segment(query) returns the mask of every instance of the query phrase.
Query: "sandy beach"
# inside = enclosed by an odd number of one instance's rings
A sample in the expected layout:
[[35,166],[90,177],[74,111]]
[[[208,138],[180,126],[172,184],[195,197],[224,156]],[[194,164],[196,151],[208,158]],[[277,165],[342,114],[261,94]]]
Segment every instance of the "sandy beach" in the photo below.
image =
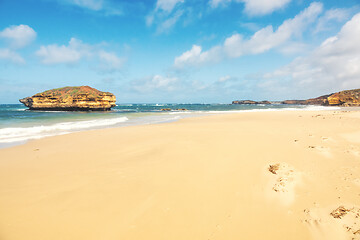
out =
[[151,239],[162,240],[265,239],[326,239],[343,240],[360,239],[360,111],[282,111],[227,114],[184,119],[177,122],[87,131],[35,140],[22,145],[0,150],[0,240],[80,240],[130,240]]

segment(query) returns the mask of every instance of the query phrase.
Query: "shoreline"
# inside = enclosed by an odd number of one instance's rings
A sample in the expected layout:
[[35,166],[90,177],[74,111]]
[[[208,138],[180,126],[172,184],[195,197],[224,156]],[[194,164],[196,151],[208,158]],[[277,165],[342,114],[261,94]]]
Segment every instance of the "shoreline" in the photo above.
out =
[[[276,109],[276,108],[255,109],[243,110],[211,111],[197,111],[175,112],[165,113],[167,112],[151,113],[131,113],[128,117],[128,115],[109,118],[98,118],[86,120],[86,119],[74,121],[65,121],[44,125],[44,124],[25,127],[21,126],[17,127],[13,126],[9,128],[4,128],[0,129],[0,135],[4,135],[0,139],[0,149],[26,144],[29,141],[55,136],[91,130],[124,127],[140,125],[155,124],[177,121],[181,119],[202,116],[208,116],[220,114],[228,114],[254,112],[290,111],[298,111],[296,110],[305,111],[322,111],[341,110],[341,107],[307,106],[303,108],[295,108],[293,107]],[[360,108],[352,108],[353,110],[360,109]],[[171,119],[165,117],[167,116],[171,117]]]
[[[223,114],[186,118],[175,122],[83,131],[31,141],[25,144],[0,150],[0,237],[5,240],[34,239],[157,239],[329,239],[345,240],[358,237],[356,232],[360,222],[356,216],[360,206],[360,111],[347,111],[342,109],[323,111],[281,111]],[[346,211],[345,217],[335,218],[330,213],[342,206]],[[270,164],[278,169],[274,173],[269,171]],[[348,231],[344,226],[353,230]]]

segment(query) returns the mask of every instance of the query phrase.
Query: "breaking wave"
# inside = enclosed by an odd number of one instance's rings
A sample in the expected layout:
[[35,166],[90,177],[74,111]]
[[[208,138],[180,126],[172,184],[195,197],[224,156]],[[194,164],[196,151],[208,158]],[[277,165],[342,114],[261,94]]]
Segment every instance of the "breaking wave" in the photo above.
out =
[[19,142],[28,140],[33,139],[37,139],[50,136],[66,134],[67,133],[79,131],[87,129],[101,128],[118,124],[126,121],[129,119],[126,117],[120,117],[118,118],[102,119],[82,121],[57,123],[52,125],[45,125],[29,127],[20,127],[6,128],[0,129],[0,143],[6,143]]

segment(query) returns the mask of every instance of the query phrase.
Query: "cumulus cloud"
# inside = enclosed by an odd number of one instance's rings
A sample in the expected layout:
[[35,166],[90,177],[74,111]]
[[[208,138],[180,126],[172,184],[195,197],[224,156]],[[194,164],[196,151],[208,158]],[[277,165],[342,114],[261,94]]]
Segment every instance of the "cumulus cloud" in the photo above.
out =
[[245,39],[242,35],[236,33],[226,39],[222,45],[213,47],[207,51],[202,51],[201,46],[194,45],[191,50],[185,52],[180,56],[175,58],[174,65],[177,68],[183,68],[187,66],[198,66],[206,63],[217,62],[226,57],[231,58],[236,58],[244,55],[255,54],[259,54],[268,51],[268,50],[282,46],[294,37],[300,37],[309,25],[314,22],[323,10],[323,4],[315,2],[303,11],[291,19],[285,20],[275,31],[271,25],[270,25],[254,33],[249,39]]
[[244,12],[249,15],[257,15],[257,16],[269,14],[277,10],[284,8],[287,4],[291,2],[291,0],[270,0],[272,1],[266,0],[209,0],[209,4],[212,8],[216,8],[220,6],[224,6],[233,1],[236,2],[241,2],[245,4],[245,7]]
[[273,12],[286,6],[291,0],[270,0],[272,1],[266,0],[242,0],[245,4],[245,12],[250,15],[264,15],[269,14]]
[[171,91],[175,90],[178,83],[179,83],[179,79],[175,77],[167,77],[159,75],[154,75],[154,76],[138,80],[133,82],[132,84],[132,88],[136,91],[146,93],[144,92],[161,91]]
[[296,88],[303,88],[315,90],[320,90],[327,92],[336,91],[340,89],[360,88],[360,82],[360,13],[358,13],[344,25],[338,34],[325,40],[322,44],[306,57],[299,57],[289,64],[271,73],[265,74],[264,78],[270,81],[273,79],[290,79]]
[[36,53],[37,56],[41,58],[41,62],[45,64],[52,64],[65,63],[69,64],[78,62],[82,57],[91,55],[90,46],[83,43],[79,40],[75,38],[71,38],[69,42],[68,46],[54,44],[45,46],[41,46],[39,50]]
[[28,45],[34,40],[35,40],[37,34],[36,33],[32,28],[27,25],[15,25],[4,29],[4,30],[0,32],[0,38],[6,39],[9,43],[9,46],[12,48],[19,49],[17,48],[22,48]]
[[97,46],[84,43],[82,41],[75,38],[71,38],[68,45],[60,45],[54,44],[43,46],[35,53],[40,59],[43,64],[51,65],[58,64],[73,64],[78,63],[81,59],[94,60],[100,64],[95,68],[102,72],[111,72],[122,69],[125,59],[117,56],[115,53],[106,51],[102,49]]
[[200,66],[209,63],[215,63],[219,61],[223,58],[223,51],[222,47],[218,46],[214,47],[207,51],[202,52],[202,47],[197,45],[193,45],[191,50],[185,52],[181,55],[180,56],[175,58],[174,63],[175,68],[181,69],[190,66],[188,67],[195,66]]
[[3,60],[9,61],[18,64],[24,64],[25,62],[25,60],[17,53],[16,52],[9,49],[0,49],[0,59]]
[[37,35],[33,29],[27,25],[19,25],[14,25],[6,28],[0,32],[0,39],[5,40],[7,47],[0,49],[0,60],[7,61],[18,64],[24,64],[25,60],[15,51],[25,47],[35,40]]

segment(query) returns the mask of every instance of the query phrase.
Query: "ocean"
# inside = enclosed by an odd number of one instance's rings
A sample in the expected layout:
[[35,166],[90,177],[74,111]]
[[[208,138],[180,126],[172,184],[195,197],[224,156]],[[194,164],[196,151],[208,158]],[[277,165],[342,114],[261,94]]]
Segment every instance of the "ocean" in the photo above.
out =
[[[268,111],[291,110],[301,109],[314,110],[329,109],[329,107],[310,106],[288,105],[272,104],[274,105],[249,105],[215,104],[119,104],[110,111],[104,112],[80,112],[46,111],[30,111],[21,104],[0,104],[0,148],[24,143],[29,140],[87,130],[94,129],[117,127],[146,124],[155,124],[174,121],[187,117],[225,113],[256,111]],[[187,111],[160,111],[165,108],[176,109],[187,109]]]

